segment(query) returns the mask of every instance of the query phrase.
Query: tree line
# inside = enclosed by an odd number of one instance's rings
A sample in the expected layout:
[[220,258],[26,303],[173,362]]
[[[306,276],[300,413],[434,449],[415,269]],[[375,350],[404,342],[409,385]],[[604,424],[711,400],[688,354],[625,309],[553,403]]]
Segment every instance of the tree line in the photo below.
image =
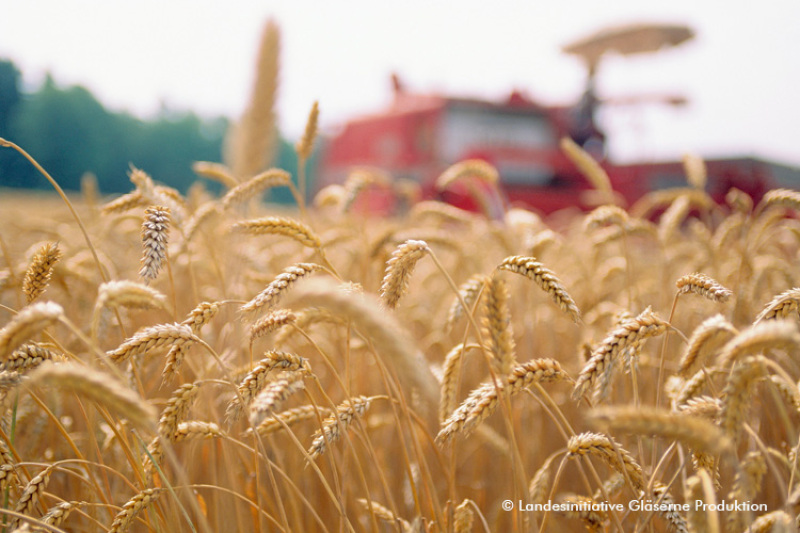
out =
[[[0,136],[16,143],[27,151],[67,190],[79,190],[82,176],[89,171],[95,175],[102,194],[129,192],[131,188],[127,175],[131,165],[143,169],[156,180],[184,192],[199,178],[190,170],[194,161],[221,161],[224,137],[231,122],[226,117],[204,118],[193,112],[162,109],[155,118],[144,120],[125,112],[107,110],[88,89],[80,86],[61,87],[48,73],[42,85],[32,92],[24,92],[21,87],[22,74],[12,61],[0,59]],[[0,187],[40,189],[50,188],[45,179],[17,153],[9,149],[0,149]],[[296,160],[291,144],[281,137],[275,164],[296,176]],[[275,200],[289,200],[288,196],[278,196]],[[214,189],[216,184],[207,181],[208,188]]]

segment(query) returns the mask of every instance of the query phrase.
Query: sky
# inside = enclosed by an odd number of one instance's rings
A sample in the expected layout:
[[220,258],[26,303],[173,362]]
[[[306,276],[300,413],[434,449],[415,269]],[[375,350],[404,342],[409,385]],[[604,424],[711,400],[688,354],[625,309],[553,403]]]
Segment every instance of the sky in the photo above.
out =
[[681,46],[650,55],[604,58],[597,77],[600,97],[618,98],[657,93],[683,95],[690,101],[683,109],[653,103],[634,106],[607,106],[599,117],[608,134],[610,159],[620,162],[674,159],[689,151],[707,158],[752,155],[800,167],[800,3],[796,0],[765,0],[759,3],[738,0],[600,1],[485,0],[326,1],[184,0],[93,1],[85,0],[4,0],[0,20],[0,58],[12,59],[24,74],[25,85],[33,90],[50,71],[58,83],[86,85],[106,106],[148,118],[164,106],[211,116],[239,117],[249,96],[260,30],[270,17],[281,26],[281,69],[278,111],[280,128],[292,139],[302,132],[310,106],[318,99],[322,129],[331,134],[351,117],[381,110],[391,101],[390,73],[396,72],[411,91],[502,100],[515,88],[548,105],[573,104],[583,90],[585,72],[578,60],[559,51],[562,46],[607,26],[636,22],[689,24],[697,37]]

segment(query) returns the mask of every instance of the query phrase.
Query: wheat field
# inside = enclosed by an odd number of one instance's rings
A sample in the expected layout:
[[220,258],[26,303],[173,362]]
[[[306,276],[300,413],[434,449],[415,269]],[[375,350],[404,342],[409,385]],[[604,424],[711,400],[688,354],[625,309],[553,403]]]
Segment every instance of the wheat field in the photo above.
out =
[[[311,206],[283,209],[263,201],[273,187],[294,187],[288,173],[274,168],[244,180],[222,165],[197,164],[197,174],[224,183],[222,195],[211,195],[200,179],[185,197],[140,170],[132,167],[130,194],[100,199],[90,179],[79,197],[5,194],[0,199],[0,397],[0,481],[3,531],[343,531],[459,532],[476,531],[794,531],[800,496],[798,477],[800,347],[798,269],[800,192],[772,190],[758,204],[734,189],[720,205],[707,196],[697,160],[691,160],[685,188],[652,193],[630,207],[615,206],[609,185],[592,165],[583,167],[603,204],[589,212],[573,211],[548,217],[513,207],[497,220],[432,201],[418,201],[380,171],[357,169],[344,184],[320,190]],[[395,187],[408,209],[392,217],[372,217],[361,209],[365,190]],[[485,163],[462,162],[441,175],[439,186],[478,179],[496,187],[497,172]]]

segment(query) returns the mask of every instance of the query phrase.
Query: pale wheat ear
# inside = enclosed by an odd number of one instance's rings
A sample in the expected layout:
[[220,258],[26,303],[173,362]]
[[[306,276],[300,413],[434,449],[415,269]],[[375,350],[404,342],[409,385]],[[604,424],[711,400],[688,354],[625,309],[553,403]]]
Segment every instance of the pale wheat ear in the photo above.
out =
[[288,237],[307,247],[321,249],[321,240],[310,227],[300,222],[287,217],[270,216],[236,223],[231,226],[231,231],[254,235],[279,235]]
[[264,26],[261,36],[256,64],[255,75],[250,98],[247,107],[238,123],[229,130],[225,143],[225,160],[237,178],[245,178],[253,176],[271,164],[275,153],[277,134],[275,111],[275,104],[279,82],[278,78],[280,67],[280,29],[275,21],[269,20]]
[[139,274],[147,283],[156,279],[163,263],[166,258],[170,218],[170,211],[167,207],[151,206],[145,210],[145,220],[142,226],[142,243],[143,247],[142,266]]
[[141,513],[148,506],[158,499],[163,489],[153,488],[148,488],[138,493],[122,506],[122,510],[115,516],[108,533],[123,533],[127,531],[132,524],[137,515]]
[[52,275],[54,265],[62,258],[62,254],[57,243],[46,243],[34,254],[29,267],[25,274],[23,281],[23,291],[29,304],[38,298],[46,289]]
[[230,209],[234,206],[241,204],[253,198],[258,194],[266,190],[276,187],[289,185],[291,179],[289,174],[283,170],[275,169],[270,169],[255,176],[247,181],[237,185],[230,189],[221,200],[222,209]]
[[426,241],[408,240],[396,248],[387,264],[380,292],[384,304],[390,309],[394,309],[402,295],[406,292],[410,277],[417,262],[430,251]]
[[109,374],[75,363],[52,364],[48,363],[41,366],[31,373],[27,387],[56,388],[71,392],[95,402],[100,406],[112,411],[118,416],[128,419],[133,424],[146,429],[151,429],[155,427],[156,416],[154,408],[126,385],[120,382]]
[[555,303],[577,323],[579,323],[581,314],[575,302],[559,279],[536,258],[520,256],[511,256],[506,258],[498,265],[497,269],[518,273],[532,280],[544,291],[550,295]]
[[687,294],[691,293],[698,294],[714,302],[723,303],[727,301],[732,295],[732,291],[726,288],[709,276],[699,273],[694,273],[682,277],[677,280],[676,285],[679,294]]

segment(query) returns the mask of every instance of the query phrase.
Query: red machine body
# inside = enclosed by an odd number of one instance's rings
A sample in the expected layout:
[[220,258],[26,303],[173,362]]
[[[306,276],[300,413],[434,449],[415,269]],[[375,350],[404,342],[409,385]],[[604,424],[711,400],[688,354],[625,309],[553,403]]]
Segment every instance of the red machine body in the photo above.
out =
[[[498,102],[430,95],[415,95],[397,91],[392,105],[383,112],[354,119],[327,143],[319,175],[318,187],[343,182],[349,171],[358,166],[372,166],[388,171],[396,179],[410,180],[420,185],[423,198],[438,198],[465,208],[475,208],[469,195],[457,190],[435,191],[434,180],[449,166],[464,159],[479,158],[492,164],[499,170],[501,190],[509,203],[547,213],[574,206],[590,207],[581,201],[591,186],[559,148],[559,139],[568,135],[574,109],[567,107],[544,107],[515,91],[506,101]],[[708,175],[707,191],[719,201],[731,187],[737,187],[757,199],[768,189],[800,181],[800,171],[749,157],[706,160]],[[671,162],[616,165],[599,155],[600,162],[609,175],[613,187],[630,204],[649,191],[687,185],[681,162]],[[391,208],[389,195],[372,194],[369,210],[384,211]]]

